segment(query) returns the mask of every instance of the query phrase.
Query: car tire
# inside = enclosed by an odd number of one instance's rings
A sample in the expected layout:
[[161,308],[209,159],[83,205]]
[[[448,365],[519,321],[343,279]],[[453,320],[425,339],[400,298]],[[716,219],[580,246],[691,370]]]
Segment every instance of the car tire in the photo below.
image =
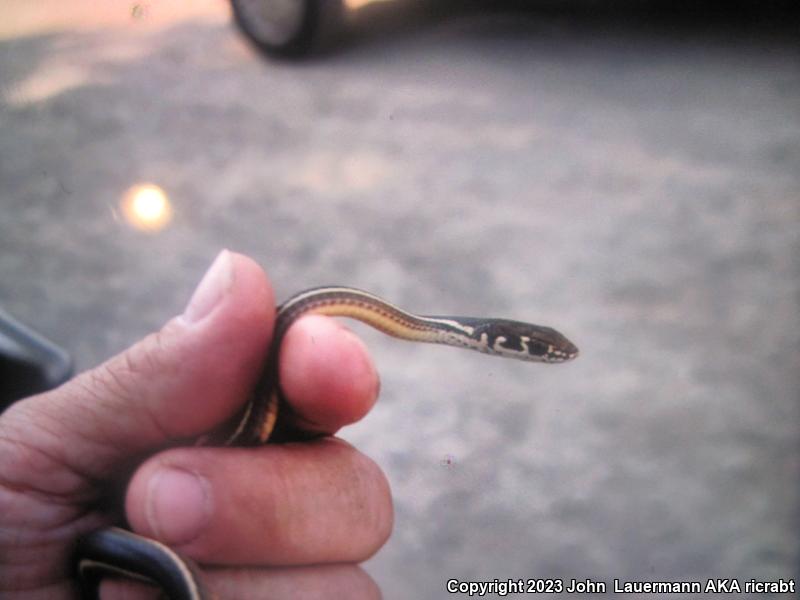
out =
[[343,0],[231,0],[234,19],[238,27],[251,42],[260,50],[269,55],[283,57],[299,57],[322,47],[335,38],[342,28],[344,11]]

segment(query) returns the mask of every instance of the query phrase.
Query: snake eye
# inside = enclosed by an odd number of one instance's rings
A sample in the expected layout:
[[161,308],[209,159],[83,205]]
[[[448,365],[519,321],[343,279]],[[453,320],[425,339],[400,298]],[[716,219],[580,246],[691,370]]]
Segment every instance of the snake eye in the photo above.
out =
[[528,344],[528,350],[530,355],[533,360],[547,360],[550,353],[549,351],[552,347],[552,346],[542,341],[533,338]]

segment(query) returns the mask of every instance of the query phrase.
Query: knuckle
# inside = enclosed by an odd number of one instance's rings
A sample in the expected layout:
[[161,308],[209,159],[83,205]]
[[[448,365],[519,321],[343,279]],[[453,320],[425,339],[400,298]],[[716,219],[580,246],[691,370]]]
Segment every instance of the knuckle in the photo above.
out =
[[127,399],[141,395],[143,389],[148,389],[141,384],[155,376],[168,375],[175,372],[176,367],[168,358],[170,354],[166,350],[165,337],[161,331],[151,334],[124,352],[89,372],[91,378],[90,385],[94,388],[93,393],[109,394],[116,399]]
[[383,545],[390,535],[393,527],[393,508],[389,484],[385,475],[378,465],[370,458],[360,453],[356,471],[358,474],[361,491],[356,501],[356,512],[363,524],[366,544],[365,549],[366,554],[365,558],[373,554]]
[[[75,382],[80,389],[80,395],[87,399],[81,404],[90,407],[97,417],[96,421],[106,421],[105,416],[118,413],[121,408],[125,408],[129,417],[139,416],[143,421],[163,435],[165,431],[153,410],[153,403],[148,396],[152,393],[152,381],[169,375],[176,370],[175,364],[169,360],[169,352],[165,352],[165,337],[161,331],[149,335],[141,341],[117,356],[78,377]],[[135,410],[127,410],[127,407],[135,407]]]
[[385,542],[391,533],[393,525],[393,507],[388,480],[378,465],[369,457],[344,444],[337,444],[340,448],[340,476],[343,484],[338,486],[337,494],[342,506],[338,514],[347,516],[339,521],[343,527],[343,539],[347,540],[352,553],[351,559],[359,561],[364,560],[375,553]]

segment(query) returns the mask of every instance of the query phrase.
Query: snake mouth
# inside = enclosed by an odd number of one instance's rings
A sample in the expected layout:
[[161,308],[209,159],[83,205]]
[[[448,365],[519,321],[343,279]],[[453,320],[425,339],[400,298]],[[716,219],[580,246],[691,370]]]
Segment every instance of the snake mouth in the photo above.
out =
[[578,357],[580,353],[579,348],[569,341],[567,349],[565,351],[567,355],[567,360],[571,360]]
[[546,360],[549,362],[557,363],[566,362],[575,359],[580,353],[579,349],[571,342],[565,338],[560,345],[560,347],[549,347]]

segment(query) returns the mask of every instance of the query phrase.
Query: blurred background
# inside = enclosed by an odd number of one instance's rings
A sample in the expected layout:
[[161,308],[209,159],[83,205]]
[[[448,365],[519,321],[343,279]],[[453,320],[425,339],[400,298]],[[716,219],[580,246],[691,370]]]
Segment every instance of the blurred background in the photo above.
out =
[[288,60],[266,56],[236,27],[226,0],[73,2],[5,0],[0,35],[0,307],[68,351],[80,371],[100,363],[180,312],[209,262],[223,246],[254,256],[271,275],[279,300],[309,286],[332,283],[359,286],[421,313],[503,316],[555,326],[576,342],[583,354],[572,364],[549,366],[504,361],[446,348],[403,343],[355,325],[376,355],[383,381],[381,401],[365,420],[341,433],[386,470],[397,510],[394,536],[365,567],[388,598],[444,598],[447,579],[578,578],[705,582],[710,577],[774,580],[798,577],[800,554],[800,56],[798,18],[779,2],[723,3],[565,1],[348,3],[336,36],[321,21],[305,41],[313,53]]

